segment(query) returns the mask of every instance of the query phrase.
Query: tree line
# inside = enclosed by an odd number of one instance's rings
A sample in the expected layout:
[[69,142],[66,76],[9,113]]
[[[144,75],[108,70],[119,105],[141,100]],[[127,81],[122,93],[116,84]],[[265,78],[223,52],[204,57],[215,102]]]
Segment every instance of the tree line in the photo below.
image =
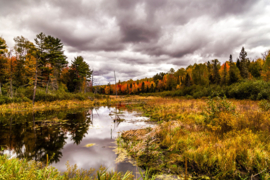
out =
[[83,92],[90,91],[91,83],[90,78],[92,74],[92,71],[81,55],[74,58],[70,65],[69,64],[63,50],[63,44],[60,39],[41,33],[36,35],[33,43],[23,36],[14,37],[15,44],[13,48],[8,48],[5,40],[0,36],[0,96],[8,96],[12,98],[17,89],[24,88],[32,89],[33,99],[33,105],[35,101],[35,95],[38,88],[46,89],[46,93],[48,93],[49,88],[53,90],[57,90],[61,88],[68,92]]
[[264,53],[261,58],[255,60],[251,60],[247,57],[247,53],[243,46],[238,57],[234,62],[232,55],[229,55],[228,61],[222,64],[218,59],[216,59],[203,63],[190,65],[185,68],[181,68],[175,71],[172,67],[169,72],[162,72],[157,74],[150,78],[146,78],[135,81],[133,79],[123,82],[119,82],[116,86],[109,84],[105,86],[100,86],[101,92],[105,94],[115,94],[117,90],[118,94],[133,94],[146,93],[167,91],[178,90],[184,89],[192,86],[197,85],[204,87],[209,87],[210,85],[227,86],[240,82],[244,80],[263,80],[267,82],[270,80],[270,51]]

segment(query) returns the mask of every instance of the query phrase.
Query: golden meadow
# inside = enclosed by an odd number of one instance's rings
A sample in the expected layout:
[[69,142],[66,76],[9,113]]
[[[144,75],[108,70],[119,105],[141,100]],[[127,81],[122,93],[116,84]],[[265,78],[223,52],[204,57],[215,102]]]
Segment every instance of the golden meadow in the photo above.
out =
[[[270,117],[269,113],[270,105],[268,101],[234,100],[224,98],[204,99],[192,99],[132,96],[115,98],[111,96],[102,99],[78,101],[76,100],[69,100],[49,102],[37,102],[34,107],[29,103],[14,103],[2,105],[0,107],[1,114],[10,113],[21,113],[33,111],[41,111],[50,109],[73,108],[84,106],[111,105],[115,105],[119,103],[126,104],[124,108],[133,109],[143,112],[145,116],[150,117],[150,120],[157,122],[156,127],[124,132],[118,142],[128,151],[131,156],[135,158],[139,166],[150,169],[152,174],[175,174],[182,177],[196,178],[231,179],[244,179],[248,178],[269,179],[270,147]],[[12,160],[2,159],[1,167]],[[60,178],[59,172],[55,172],[45,176],[53,175]],[[40,170],[37,165],[32,171],[39,172]],[[26,162],[15,160],[21,165]],[[125,176],[117,176],[120,180]],[[24,166],[21,166],[21,171],[24,171]],[[44,169],[41,171],[46,174]]]
[[147,128],[143,130],[136,130],[123,133],[121,143],[138,162],[140,166],[151,167],[152,173],[171,173],[180,175],[185,173],[185,169],[190,177],[207,177],[215,179],[251,179],[255,178],[264,179],[270,179],[269,170],[270,158],[270,116],[268,112],[270,105],[266,100],[262,101],[240,100],[229,100],[225,98],[205,99],[190,100],[178,98],[161,98],[157,97],[149,100],[144,104],[136,105],[136,108],[140,110],[153,121],[160,122],[155,128]]

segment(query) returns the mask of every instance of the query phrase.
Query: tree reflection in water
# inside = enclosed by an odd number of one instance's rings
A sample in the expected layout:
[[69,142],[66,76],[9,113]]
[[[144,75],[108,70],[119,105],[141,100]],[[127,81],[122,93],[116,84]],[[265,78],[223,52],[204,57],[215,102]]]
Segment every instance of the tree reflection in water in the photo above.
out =
[[18,158],[32,159],[46,163],[48,154],[50,159],[50,163],[57,163],[62,156],[61,150],[66,142],[68,132],[71,136],[74,143],[78,145],[81,141],[87,132],[90,124],[92,124],[91,116],[92,110],[80,109],[71,111],[72,110],[51,111],[31,113],[21,114],[17,115],[11,114],[7,114],[0,117],[0,145],[4,148],[10,153],[15,153]]

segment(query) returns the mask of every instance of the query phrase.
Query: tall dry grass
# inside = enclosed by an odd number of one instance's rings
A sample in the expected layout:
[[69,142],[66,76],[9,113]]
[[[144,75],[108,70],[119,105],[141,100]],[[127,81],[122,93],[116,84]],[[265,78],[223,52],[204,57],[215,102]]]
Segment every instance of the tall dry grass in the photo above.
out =
[[[155,98],[137,108],[141,110],[154,121],[161,123],[150,131],[143,134],[129,133],[129,139],[124,132],[123,137],[125,141],[124,146],[129,149],[130,154],[137,158],[140,165],[150,166],[155,172],[172,172],[178,174],[184,173],[185,159],[188,161],[188,168],[189,174],[196,176],[205,175],[217,179],[237,179],[255,177],[261,179],[265,179],[270,178],[270,116],[268,112],[259,107],[259,103],[255,101],[245,100],[238,101],[219,98],[212,100],[200,99],[202,100],[190,100],[166,98]],[[150,156],[150,158],[145,157]]]

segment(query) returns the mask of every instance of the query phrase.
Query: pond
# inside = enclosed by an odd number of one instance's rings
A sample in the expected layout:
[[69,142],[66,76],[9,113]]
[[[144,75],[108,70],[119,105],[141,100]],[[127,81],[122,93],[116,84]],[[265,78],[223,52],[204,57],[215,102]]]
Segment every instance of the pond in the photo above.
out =
[[99,107],[92,109],[86,109],[88,108],[73,110],[50,111],[15,115],[10,114],[0,117],[0,146],[4,148],[4,153],[14,157],[32,159],[46,163],[47,154],[50,160],[50,164],[61,171],[65,171],[67,160],[70,165],[77,164],[78,168],[88,169],[93,168],[98,169],[101,165],[111,170],[126,172],[127,170],[132,171],[134,175],[138,174],[138,167],[127,159],[121,162],[115,162],[118,156],[115,152],[116,144],[116,139],[122,131],[143,128],[154,125],[146,121],[148,118],[141,116],[138,112],[130,111],[122,107]]

